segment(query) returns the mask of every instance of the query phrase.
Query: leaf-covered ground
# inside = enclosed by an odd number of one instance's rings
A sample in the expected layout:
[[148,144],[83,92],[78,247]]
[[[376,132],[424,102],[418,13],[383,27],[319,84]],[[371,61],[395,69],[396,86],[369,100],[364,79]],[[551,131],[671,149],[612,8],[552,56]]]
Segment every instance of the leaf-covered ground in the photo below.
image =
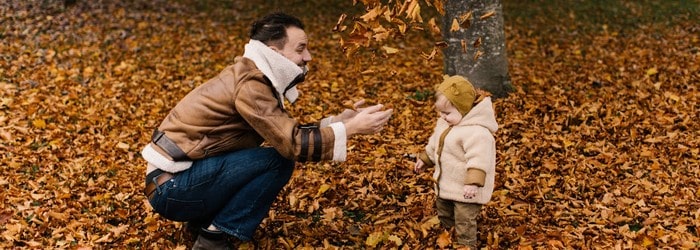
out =
[[[138,153],[169,109],[192,88],[213,76],[242,53],[250,20],[277,8],[299,16],[306,22],[314,57],[309,78],[299,89],[305,93],[290,112],[308,122],[340,111],[348,101],[363,98],[372,103],[386,103],[396,110],[388,128],[380,135],[352,138],[348,162],[300,165],[255,236],[255,245],[263,249],[355,249],[364,248],[411,249],[450,248],[448,234],[436,225],[429,173],[417,175],[411,171],[413,160],[406,156],[420,151],[429,136],[435,117],[429,92],[441,77],[442,60],[425,61],[419,56],[431,50],[433,39],[418,32],[392,43],[402,52],[386,57],[381,50],[367,50],[347,59],[339,48],[339,35],[331,31],[341,13],[360,9],[349,1],[266,1],[265,5],[242,1],[81,1],[66,7],[62,1],[29,0],[0,2],[0,248],[186,249],[193,243],[181,233],[182,224],[168,221],[152,213],[142,193],[145,163]],[[657,248],[687,249],[700,247],[700,89],[700,29],[697,1],[562,1],[504,1],[510,73],[516,92],[495,102],[500,128],[496,136],[498,145],[497,185],[492,201],[483,208],[479,227],[481,246],[493,249],[624,249]]]

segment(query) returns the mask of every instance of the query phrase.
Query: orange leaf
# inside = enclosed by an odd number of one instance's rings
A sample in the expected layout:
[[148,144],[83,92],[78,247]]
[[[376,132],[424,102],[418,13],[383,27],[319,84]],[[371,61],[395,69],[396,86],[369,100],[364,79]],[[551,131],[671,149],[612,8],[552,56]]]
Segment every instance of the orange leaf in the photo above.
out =
[[32,121],[32,125],[33,127],[41,129],[46,128],[46,122],[42,119],[35,119]]
[[456,18],[452,20],[450,31],[453,32],[455,32],[460,30],[460,26],[458,21]]
[[481,16],[480,15],[480,20],[483,20],[491,17],[495,15],[495,11],[491,11],[487,13]]
[[436,242],[438,246],[442,249],[443,249],[452,244],[452,241],[450,232],[446,230],[444,230],[438,237],[437,242]]

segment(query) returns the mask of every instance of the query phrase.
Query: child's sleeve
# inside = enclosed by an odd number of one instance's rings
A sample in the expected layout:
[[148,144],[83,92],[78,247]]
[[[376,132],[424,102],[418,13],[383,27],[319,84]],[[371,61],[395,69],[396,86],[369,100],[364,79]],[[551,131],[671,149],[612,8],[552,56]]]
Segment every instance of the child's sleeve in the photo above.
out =
[[469,168],[467,171],[465,185],[474,185],[479,187],[483,187],[485,185],[486,173],[486,172],[481,169],[477,168]]
[[437,122],[437,123],[429,139],[424,151],[419,154],[418,156],[426,165],[426,166],[430,167],[435,165],[434,161],[430,158],[431,152],[435,152],[437,143],[438,143],[439,138],[437,137],[440,137],[435,135],[439,133],[437,132],[441,125],[443,126],[445,125],[441,124],[439,118]]
[[432,160],[431,160],[426,152],[423,152],[418,155],[419,159],[421,159],[425,164],[428,167],[434,166],[434,164]]
[[495,147],[495,139],[492,134],[484,129],[484,131],[474,131],[468,140],[465,141],[464,148],[467,170],[465,185],[475,185],[481,187],[483,187],[485,183],[488,170],[495,168],[495,160],[496,156]]

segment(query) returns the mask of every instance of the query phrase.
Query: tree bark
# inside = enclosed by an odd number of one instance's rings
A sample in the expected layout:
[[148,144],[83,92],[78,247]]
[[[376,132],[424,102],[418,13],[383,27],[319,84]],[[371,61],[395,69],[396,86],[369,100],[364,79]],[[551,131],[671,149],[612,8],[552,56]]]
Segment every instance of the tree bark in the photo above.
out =
[[[444,73],[450,75],[461,75],[466,77],[477,87],[489,91],[496,97],[505,97],[512,89],[508,68],[501,0],[445,0],[444,4],[445,14],[442,20],[442,29],[443,37],[448,45],[443,51],[444,59]],[[458,30],[452,30],[454,18],[460,25]],[[471,11],[471,17],[460,23]]]

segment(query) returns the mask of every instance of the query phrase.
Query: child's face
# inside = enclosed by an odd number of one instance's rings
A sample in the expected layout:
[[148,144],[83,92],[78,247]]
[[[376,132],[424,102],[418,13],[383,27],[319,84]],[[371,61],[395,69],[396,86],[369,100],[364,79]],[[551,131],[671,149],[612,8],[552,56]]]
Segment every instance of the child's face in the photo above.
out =
[[462,116],[458,110],[449,101],[444,95],[438,95],[436,101],[435,106],[441,118],[445,120],[449,125],[454,125],[458,124],[461,120]]

